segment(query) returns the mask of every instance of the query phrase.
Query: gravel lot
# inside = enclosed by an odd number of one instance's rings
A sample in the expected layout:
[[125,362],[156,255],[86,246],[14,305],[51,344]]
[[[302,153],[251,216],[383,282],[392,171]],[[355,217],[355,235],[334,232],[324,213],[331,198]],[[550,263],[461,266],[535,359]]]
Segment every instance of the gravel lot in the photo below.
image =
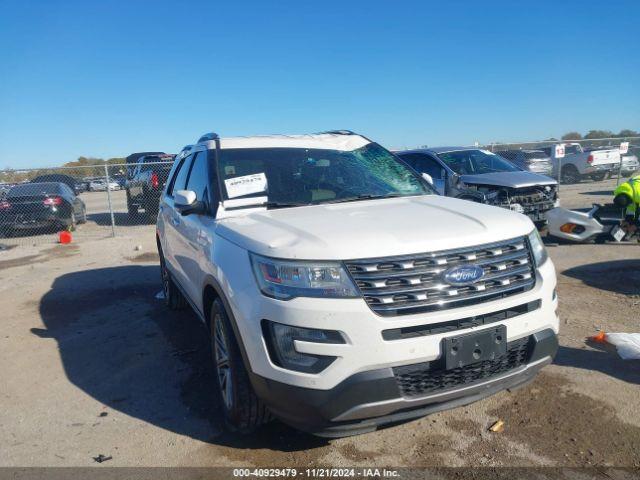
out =
[[[640,361],[621,361],[614,352],[586,346],[584,338],[600,328],[610,331],[640,332],[640,245],[549,245],[549,252],[558,269],[561,327],[561,348],[554,364],[546,368],[533,384],[514,392],[504,392],[474,404],[361,436],[328,441],[302,434],[275,421],[248,439],[223,432],[216,410],[206,335],[192,312],[170,313],[155,297],[160,288],[152,225],[131,228],[119,214],[118,238],[107,238],[111,229],[104,222],[104,192],[83,194],[92,219],[76,233],[76,242],[67,246],[51,244],[51,236],[19,238],[0,243],[19,245],[0,252],[0,304],[3,310],[0,331],[0,466],[97,466],[92,457],[102,454],[113,457],[105,466],[327,466],[525,466],[532,465],[577,466],[589,465],[640,466]],[[574,208],[609,200],[616,180],[562,187],[562,204]],[[499,418],[506,422],[503,433],[488,433],[488,427]],[[114,203],[125,216],[124,192],[113,192]]]

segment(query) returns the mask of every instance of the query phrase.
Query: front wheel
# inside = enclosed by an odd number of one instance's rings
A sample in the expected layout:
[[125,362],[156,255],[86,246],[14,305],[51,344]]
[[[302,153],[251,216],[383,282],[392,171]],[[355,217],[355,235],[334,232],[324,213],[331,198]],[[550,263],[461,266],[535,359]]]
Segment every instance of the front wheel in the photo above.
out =
[[606,177],[607,176],[606,172],[598,172],[600,173],[592,174],[591,177],[594,181],[603,181]]
[[220,299],[214,301],[211,309],[210,320],[211,344],[219,403],[222,408],[226,426],[231,430],[246,434],[250,433],[269,420],[270,415],[265,406],[255,394],[252,387],[233,331],[226,311]]

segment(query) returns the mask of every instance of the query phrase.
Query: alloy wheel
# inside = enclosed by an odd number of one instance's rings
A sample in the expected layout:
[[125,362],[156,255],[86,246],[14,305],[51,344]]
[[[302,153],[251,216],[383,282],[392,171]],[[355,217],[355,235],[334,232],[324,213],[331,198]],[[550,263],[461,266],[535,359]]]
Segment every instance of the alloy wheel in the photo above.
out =
[[214,351],[218,381],[221,394],[227,410],[230,410],[233,406],[233,391],[231,366],[229,361],[228,344],[227,334],[221,318],[218,314],[215,318],[214,339]]

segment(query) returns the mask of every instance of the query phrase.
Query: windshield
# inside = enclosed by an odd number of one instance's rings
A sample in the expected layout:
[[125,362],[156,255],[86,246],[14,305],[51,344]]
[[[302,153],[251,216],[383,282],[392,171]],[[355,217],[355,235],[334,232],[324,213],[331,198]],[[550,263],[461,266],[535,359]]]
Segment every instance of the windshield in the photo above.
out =
[[450,168],[456,173],[460,175],[481,174],[499,172],[507,172],[520,171],[520,169],[511,163],[499,156],[488,151],[482,150],[463,150],[461,151],[454,151],[442,153],[438,153],[438,157]]
[[224,199],[259,197],[267,197],[268,203],[295,204],[313,204],[356,200],[362,198],[435,194],[429,186],[388,151],[377,144],[372,143],[352,151],[293,148],[222,149],[218,164],[220,177],[225,188]]

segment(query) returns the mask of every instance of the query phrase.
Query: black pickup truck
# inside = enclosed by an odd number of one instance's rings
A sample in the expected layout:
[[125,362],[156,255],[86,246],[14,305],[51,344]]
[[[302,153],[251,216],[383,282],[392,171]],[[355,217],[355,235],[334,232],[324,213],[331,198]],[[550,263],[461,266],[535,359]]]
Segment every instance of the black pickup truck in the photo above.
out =
[[137,217],[140,208],[144,209],[147,216],[156,218],[158,211],[160,197],[173,163],[175,155],[163,153],[159,154],[155,154],[142,155],[137,158],[135,163],[131,163],[127,168],[127,179],[125,184],[128,213],[130,217]]

